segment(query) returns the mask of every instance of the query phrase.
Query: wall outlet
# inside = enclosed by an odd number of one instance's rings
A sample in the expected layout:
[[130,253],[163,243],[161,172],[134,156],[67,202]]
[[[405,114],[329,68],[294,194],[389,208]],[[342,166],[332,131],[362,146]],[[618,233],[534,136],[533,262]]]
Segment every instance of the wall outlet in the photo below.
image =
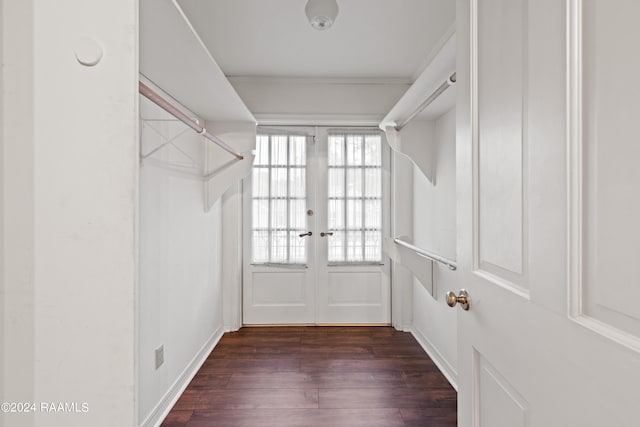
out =
[[164,362],[164,345],[161,345],[159,348],[155,349],[155,365],[156,371]]

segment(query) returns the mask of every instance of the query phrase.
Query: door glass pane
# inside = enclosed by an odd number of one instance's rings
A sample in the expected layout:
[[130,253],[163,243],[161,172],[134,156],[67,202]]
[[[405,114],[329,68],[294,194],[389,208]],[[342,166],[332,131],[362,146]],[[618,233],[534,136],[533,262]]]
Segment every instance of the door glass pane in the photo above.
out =
[[306,201],[301,199],[293,199],[289,201],[290,205],[289,214],[289,229],[294,231],[296,235],[306,231],[306,215],[305,211],[306,205]]
[[345,250],[345,236],[344,232],[340,231],[334,231],[333,236],[329,236],[328,241],[328,262],[343,262],[345,259],[344,248]]
[[365,156],[365,165],[370,166],[381,166],[381,152],[380,135],[366,135],[365,138],[365,146],[364,150]]
[[288,193],[287,184],[287,169],[283,167],[275,167],[271,169],[271,181],[270,196],[273,198],[286,198]]
[[289,165],[294,166],[302,166],[306,165],[306,138],[303,136],[291,136],[289,143],[289,150],[290,156]]
[[382,258],[382,141],[379,132],[356,131],[336,132],[330,131],[328,153],[328,229],[335,234],[327,240],[329,263],[347,263],[380,262]]
[[253,186],[252,188],[254,198],[268,198],[269,194],[269,172],[268,168],[262,167],[254,167],[252,173],[252,181]]
[[347,172],[346,185],[347,193],[347,197],[362,197],[362,184],[362,168],[350,168],[345,172]]
[[344,156],[345,152],[344,143],[344,135],[329,135],[328,144],[328,164],[334,166],[344,166]]
[[358,230],[362,228],[362,218],[363,220],[362,211],[362,199],[357,199],[355,200],[347,200],[347,212],[346,216],[347,222],[347,229]]
[[254,214],[253,217],[253,229],[268,230],[269,208],[269,201],[265,199],[254,199],[253,202],[252,210]]
[[285,263],[302,264],[306,263],[306,239],[298,237],[307,228],[306,203],[306,137],[299,135],[278,134],[276,135],[258,135],[256,142],[256,156],[252,173],[252,263]]
[[337,230],[345,228],[345,224],[344,220],[345,218],[344,203],[344,199],[338,199],[334,200],[329,200],[328,207],[328,226],[329,230]]
[[271,228],[278,230],[287,230],[287,201],[280,199],[271,199]]
[[306,169],[300,167],[297,167],[289,169],[289,197],[294,198],[304,198],[306,195]]
[[354,262],[363,261],[362,246],[362,231],[347,231],[346,247],[347,245],[346,261],[350,262]]
[[381,189],[381,168],[364,168],[365,182],[364,189],[365,197],[370,198],[381,198],[382,194]]
[[288,231],[273,231],[271,234],[271,262],[286,262],[288,253]]
[[364,249],[364,257],[365,261],[371,261],[369,262],[378,261],[381,259],[381,233],[378,229],[377,231],[366,231],[364,241],[365,246]]
[[287,136],[270,136],[271,150],[271,154],[270,165],[275,166],[286,166],[287,164],[288,139]]
[[368,230],[375,230],[379,229],[380,222],[381,218],[381,199],[374,199],[370,200],[365,200],[365,208],[364,215],[365,221],[364,228]]
[[329,198],[342,198],[346,195],[344,193],[345,187],[345,168],[330,168],[328,171],[328,194]]
[[269,246],[268,231],[254,230],[252,236],[253,258],[253,262],[268,262],[269,256]]
[[362,155],[363,137],[360,135],[346,135],[346,141],[347,165],[355,166],[356,165],[362,165]]

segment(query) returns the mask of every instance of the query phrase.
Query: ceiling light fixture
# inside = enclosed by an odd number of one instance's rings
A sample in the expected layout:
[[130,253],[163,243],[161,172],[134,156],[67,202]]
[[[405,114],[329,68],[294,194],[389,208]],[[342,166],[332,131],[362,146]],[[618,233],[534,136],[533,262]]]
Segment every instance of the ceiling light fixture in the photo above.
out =
[[337,16],[339,8],[336,0],[308,0],[305,9],[306,15],[312,27],[318,30],[324,30],[331,27]]

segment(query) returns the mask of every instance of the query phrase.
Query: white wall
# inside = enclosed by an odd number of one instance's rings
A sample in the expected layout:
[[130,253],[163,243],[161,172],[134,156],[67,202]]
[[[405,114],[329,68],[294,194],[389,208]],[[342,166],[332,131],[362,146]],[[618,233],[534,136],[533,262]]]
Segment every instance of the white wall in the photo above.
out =
[[295,124],[333,124],[337,122],[357,121],[362,120],[376,125],[409,87],[409,82],[397,80],[383,80],[357,81],[346,79],[288,79],[241,77],[232,77],[230,81],[240,96],[259,122],[269,124],[266,120],[281,120]]
[[[141,99],[141,151],[146,154],[170,138],[176,137],[171,144],[165,146],[143,161],[140,172],[140,274],[139,297],[139,420],[144,425],[152,425],[159,420],[191,378],[222,334],[222,252],[221,201],[216,202],[209,212],[205,212],[204,185],[202,178],[205,168],[203,163],[205,142],[201,137],[145,99]],[[156,371],[155,362],[155,349],[163,345],[165,362]]]
[[[410,159],[403,154],[392,151],[392,193],[391,198],[392,224],[391,237],[413,236],[413,164]],[[412,299],[413,273],[399,262],[392,261],[392,281],[391,285],[392,299],[392,324],[397,330],[408,331],[412,330],[412,314],[413,306]]]
[[[3,291],[2,326],[4,330],[2,379],[3,389],[2,401],[87,403],[89,412],[8,414],[2,424],[9,426],[135,426],[135,318],[137,275],[137,239],[136,232],[138,179],[137,148],[137,3],[129,0],[100,1],[70,0],[66,2],[2,0],[2,102],[4,111],[2,135],[3,263]],[[104,54],[96,66],[85,66],[79,62],[100,51]]]
[[[414,241],[417,246],[450,259],[456,259],[456,202],[455,157],[455,109],[452,109],[434,121],[432,148],[434,177],[433,184],[416,168],[414,168],[413,210],[414,214],[413,233]],[[452,271],[442,264],[434,263],[434,291],[432,297],[416,279],[413,285],[413,332],[425,347],[429,348],[431,354],[450,381],[456,383],[457,361],[457,322],[456,311],[447,306],[444,297],[447,291],[452,290],[457,293],[461,286],[458,282],[456,271]]]
[[222,216],[223,238],[222,247],[224,248],[222,272],[223,294],[223,319],[225,332],[239,330],[242,326],[242,302],[243,238],[243,210],[243,184],[241,180],[228,190],[222,197]]

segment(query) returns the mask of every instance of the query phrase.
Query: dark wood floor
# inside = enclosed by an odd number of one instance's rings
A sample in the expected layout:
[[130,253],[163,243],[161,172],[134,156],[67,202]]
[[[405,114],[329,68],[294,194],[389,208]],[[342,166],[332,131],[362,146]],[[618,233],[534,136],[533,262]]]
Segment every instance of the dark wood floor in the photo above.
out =
[[456,427],[457,394],[411,335],[386,327],[274,327],[270,328],[244,328],[237,332],[225,334],[163,423],[163,427],[245,426],[250,427],[331,426],[394,427]]

